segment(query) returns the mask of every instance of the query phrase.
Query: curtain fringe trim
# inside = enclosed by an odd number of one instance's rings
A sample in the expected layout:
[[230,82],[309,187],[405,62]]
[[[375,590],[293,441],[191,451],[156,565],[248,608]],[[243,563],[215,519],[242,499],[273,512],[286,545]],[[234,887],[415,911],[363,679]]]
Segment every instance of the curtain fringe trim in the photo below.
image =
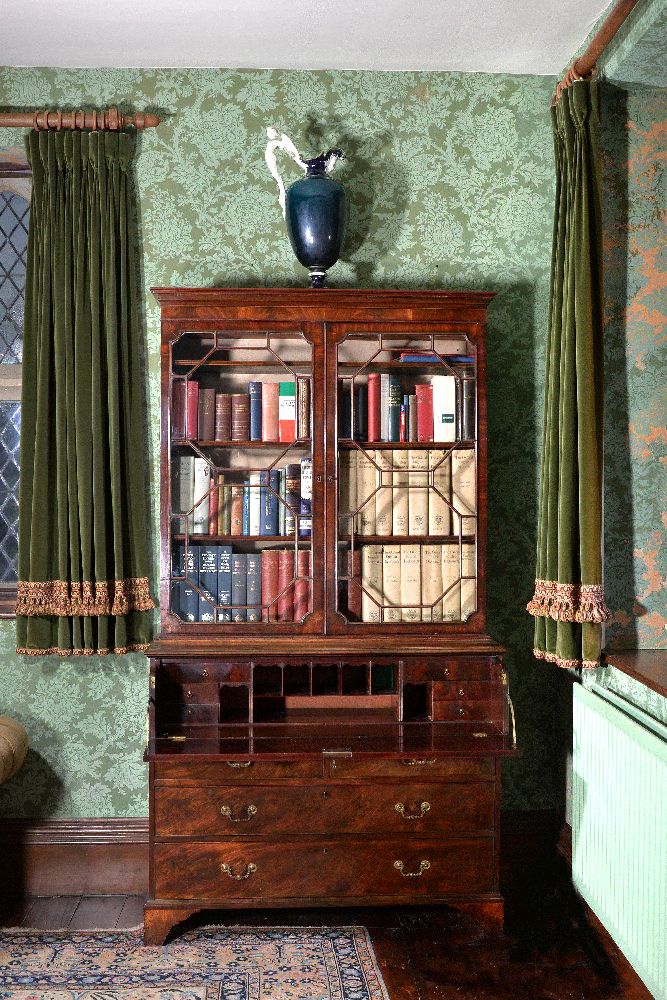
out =
[[609,620],[612,616],[604,601],[604,591],[601,585],[572,584],[546,580],[536,579],[534,595],[526,607],[530,614],[537,617],[546,617],[557,621],[587,623],[602,623]]
[[131,644],[121,647],[96,649],[86,648],[62,649],[58,647],[51,647],[43,649],[16,647],[16,654],[35,657],[56,654],[62,657],[77,656],[110,655],[110,654],[123,655],[132,652],[143,652],[149,648],[148,642],[143,644]]
[[534,648],[533,653],[534,657],[556,665],[561,668],[578,669],[595,669],[601,667],[600,660],[592,660],[570,659],[563,658],[554,653],[547,652],[540,649]]
[[96,617],[109,615],[118,616],[134,611],[151,611],[155,606],[151,597],[147,577],[105,581],[92,581],[72,582],[55,580],[43,582],[19,581],[17,589],[16,614],[20,616]]

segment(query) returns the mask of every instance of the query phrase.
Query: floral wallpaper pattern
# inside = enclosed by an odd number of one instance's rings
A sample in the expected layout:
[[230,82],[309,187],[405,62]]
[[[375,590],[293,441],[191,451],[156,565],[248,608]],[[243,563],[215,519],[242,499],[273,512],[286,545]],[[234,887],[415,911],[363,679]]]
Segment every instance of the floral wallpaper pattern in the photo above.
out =
[[[149,423],[146,477],[157,531],[158,486],[159,310],[148,290],[151,285],[304,284],[304,273],[294,259],[285,235],[273,183],[263,161],[264,129],[269,123],[289,133],[301,150],[313,153],[328,145],[340,145],[348,155],[337,176],[348,188],[353,207],[345,258],[330,274],[332,285],[485,288],[498,292],[490,311],[489,348],[490,497],[489,592],[490,630],[508,646],[508,664],[523,756],[504,767],[505,804],[516,809],[554,806],[560,792],[559,747],[565,739],[557,704],[570,693],[561,674],[532,660],[532,619],[524,612],[533,582],[538,444],[541,431],[543,352],[548,296],[554,181],[549,104],[553,79],[465,74],[188,70],[78,70],[0,69],[0,104],[14,108],[100,106],[131,101],[133,108],[159,110],[166,124],[140,136],[136,168],[143,252]],[[146,774],[141,759],[147,689],[145,659],[139,656],[70,662],[49,658],[27,663],[14,655],[13,623],[0,624],[0,711],[16,715],[29,729],[32,750],[26,767],[0,790],[0,816],[132,816],[146,813]],[[20,146],[22,134],[7,130],[2,142]]]
[[605,468],[605,591],[613,618],[607,628],[607,645],[615,649],[636,647],[667,648],[667,588],[667,540],[666,491],[667,451],[665,356],[667,267],[664,233],[664,216],[667,200],[663,160],[667,141],[667,89],[606,82],[603,91],[602,162],[606,329]]

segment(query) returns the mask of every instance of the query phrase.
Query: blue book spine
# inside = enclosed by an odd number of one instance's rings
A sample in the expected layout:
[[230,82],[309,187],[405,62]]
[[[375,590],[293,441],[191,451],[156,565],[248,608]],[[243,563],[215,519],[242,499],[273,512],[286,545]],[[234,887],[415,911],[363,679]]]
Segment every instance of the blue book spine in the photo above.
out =
[[403,399],[402,387],[399,379],[392,375],[389,379],[388,398],[388,441],[393,442],[400,442],[400,416],[401,406]]
[[311,537],[312,531],[312,459],[303,458],[301,462],[300,504],[299,537]]
[[366,441],[368,437],[368,393],[366,384],[355,384],[354,391],[354,432],[353,436],[355,441]]
[[247,569],[246,578],[246,602],[249,606],[247,612],[247,622],[259,622],[262,620],[261,597],[262,566],[261,559],[261,553],[253,553],[247,555],[246,560]]
[[338,385],[339,392],[338,401],[338,437],[342,439],[352,439],[352,424],[351,393],[350,384],[345,380],[339,380]]
[[216,618],[215,611],[217,600],[217,554],[215,545],[199,545],[198,550],[198,582],[199,586],[198,601],[198,621],[208,623],[214,623]]
[[278,513],[279,501],[278,497],[280,485],[279,469],[261,473],[261,482],[265,485],[261,490],[261,504],[260,535],[265,536],[273,536],[278,535]]
[[242,553],[232,553],[231,560],[231,579],[232,617],[232,622],[245,622],[247,619],[247,613],[245,607],[239,607],[246,604],[247,589],[246,578],[247,574],[246,561],[246,555]]
[[197,591],[194,585],[198,580],[198,564],[196,552],[196,548],[192,546],[188,547],[187,554],[187,561],[185,561],[185,545],[183,545],[183,553],[185,578],[181,585],[180,594],[180,609],[179,613],[182,620],[188,622],[194,622],[198,621],[199,604]]
[[250,486],[248,481],[245,481],[243,487],[242,520],[242,535],[246,536],[250,534]]
[[253,381],[248,384],[249,404],[249,432],[251,441],[262,441],[262,385],[261,381]]
[[222,606],[218,613],[218,622],[232,622],[232,612],[228,606],[232,603],[231,561],[233,548],[229,545],[217,545],[217,603]]

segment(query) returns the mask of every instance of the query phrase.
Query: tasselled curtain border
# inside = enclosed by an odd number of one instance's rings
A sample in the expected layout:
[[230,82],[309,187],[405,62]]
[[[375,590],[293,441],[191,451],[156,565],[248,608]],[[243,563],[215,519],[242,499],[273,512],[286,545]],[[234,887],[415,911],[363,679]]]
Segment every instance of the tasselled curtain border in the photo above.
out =
[[602,624],[611,617],[604,600],[602,572],[603,338],[601,210],[598,158],[598,82],[580,81],[565,90],[552,112],[556,173],[556,186],[549,321],[546,354],[544,424],[542,442],[535,590],[527,609],[535,618],[534,656],[562,667],[586,668],[599,666]]

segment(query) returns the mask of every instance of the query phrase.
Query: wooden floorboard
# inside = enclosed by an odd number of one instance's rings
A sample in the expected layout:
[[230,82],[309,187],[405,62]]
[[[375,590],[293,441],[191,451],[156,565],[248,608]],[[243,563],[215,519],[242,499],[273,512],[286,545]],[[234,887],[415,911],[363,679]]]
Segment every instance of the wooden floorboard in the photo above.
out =
[[27,911],[22,922],[22,926],[42,930],[67,929],[81,901],[81,896],[53,896],[51,897],[34,897],[31,905]]
[[112,929],[116,927],[126,899],[126,895],[112,895],[108,896],[87,896],[81,897],[80,901],[68,924],[69,930]]
[[143,924],[143,920],[144,896],[131,895],[126,897],[116,925],[117,929],[123,929],[134,928]]

